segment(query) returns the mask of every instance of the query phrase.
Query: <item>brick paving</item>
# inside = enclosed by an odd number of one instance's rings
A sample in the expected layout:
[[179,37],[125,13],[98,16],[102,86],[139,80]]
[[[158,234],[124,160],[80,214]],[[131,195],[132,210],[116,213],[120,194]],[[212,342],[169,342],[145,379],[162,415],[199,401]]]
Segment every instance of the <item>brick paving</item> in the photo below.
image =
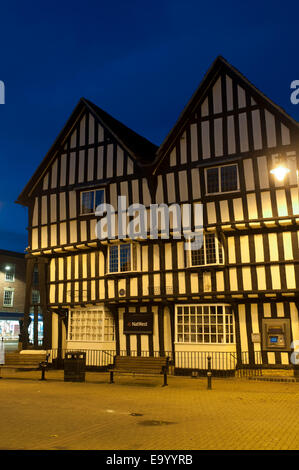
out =
[[169,387],[162,388],[162,378],[137,378],[116,376],[116,383],[110,386],[108,373],[86,373],[86,383],[63,382],[63,371],[47,371],[47,381],[39,382],[40,372],[17,372],[4,369],[0,387],[0,407],[1,413],[0,450],[38,449],[79,450],[269,450],[299,450],[299,383],[287,382],[261,382],[244,379],[213,379],[212,390],[207,390],[207,380],[203,378],[169,377]]

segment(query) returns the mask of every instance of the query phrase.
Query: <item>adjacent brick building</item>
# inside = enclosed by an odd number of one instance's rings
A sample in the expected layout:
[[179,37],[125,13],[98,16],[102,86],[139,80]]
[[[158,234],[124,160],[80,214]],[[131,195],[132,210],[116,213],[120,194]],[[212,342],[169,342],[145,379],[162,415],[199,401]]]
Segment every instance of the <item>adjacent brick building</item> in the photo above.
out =
[[25,292],[26,262],[24,254],[5,250],[0,250],[0,337],[3,337],[6,342],[15,342],[17,345],[20,329],[20,324],[23,320],[24,310]]

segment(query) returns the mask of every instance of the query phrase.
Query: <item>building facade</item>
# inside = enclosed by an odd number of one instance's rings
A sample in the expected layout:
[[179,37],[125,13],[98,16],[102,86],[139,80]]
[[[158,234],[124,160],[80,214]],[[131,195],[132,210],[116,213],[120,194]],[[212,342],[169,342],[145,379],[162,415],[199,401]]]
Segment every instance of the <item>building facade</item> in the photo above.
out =
[[0,338],[3,338],[6,346],[10,349],[16,349],[18,346],[20,329],[23,319],[24,311],[25,289],[26,285],[25,280],[26,267],[25,254],[4,250],[0,250],[0,299],[1,304],[0,315]]
[[[26,286],[26,263],[25,254],[6,250],[0,250],[0,297],[1,301],[0,318],[0,339],[3,339],[7,351],[15,350],[22,347],[20,338],[24,317],[24,310]],[[28,316],[28,344],[34,346],[34,334],[37,338],[35,346],[42,345],[43,329],[43,320],[38,308],[39,300],[38,275],[36,267],[33,273],[30,304],[31,306]]]
[[[264,95],[222,57],[217,57],[162,145],[157,147],[132,131],[86,99],[81,99],[56,141],[17,200],[29,209],[29,238],[23,342],[25,349],[28,343],[27,327],[32,301],[32,282],[34,269],[39,269],[40,309],[44,323],[44,349],[81,349],[114,352],[121,354],[169,355],[178,371],[206,368],[206,354],[212,355],[213,368],[260,367],[292,368],[293,346],[299,339],[298,306],[298,228],[299,215],[298,192],[298,123]],[[195,215],[197,205],[203,206],[203,246],[196,250],[186,250],[185,239],[175,238],[174,218],[170,219],[170,237],[161,226],[157,240],[150,237],[151,220],[149,213],[151,205],[191,204]],[[94,213],[99,203],[109,203],[116,209],[116,228],[120,227],[119,219],[126,222],[117,210],[117,196],[126,196],[128,207],[134,203],[146,206],[148,238],[123,237],[119,232],[115,238],[97,239],[96,228],[99,217]],[[281,160],[290,171],[282,181],[277,180],[271,171]],[[191,230],[195,229],[196,219],[191,215]]]

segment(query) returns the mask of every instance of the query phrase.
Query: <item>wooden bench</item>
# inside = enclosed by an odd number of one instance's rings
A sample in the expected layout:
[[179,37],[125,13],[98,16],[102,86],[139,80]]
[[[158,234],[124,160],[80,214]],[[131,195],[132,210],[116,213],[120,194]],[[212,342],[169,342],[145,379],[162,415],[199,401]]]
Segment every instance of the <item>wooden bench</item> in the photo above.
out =
[[49,354],[44,353],[40,354],[36,354],[22,353],[22,354],[15,352],[10,353],[5,353],[5,364],[1,365],[0,363],[0,373],[2,368],[4,369],[27,370],[41,370],[42,374],[40,380],[45,380],[45,371],[48,366],[48,362]]
[[113,377],[115,373],[122,374],[143,375],[163,375],[164,379],[163,386],[168,386],[167,381],[168,365],[169,357],[158,357],[126,356],[114,356],[114,362],[113,366],[109,369],[110,375],[110,383],[114,383]]

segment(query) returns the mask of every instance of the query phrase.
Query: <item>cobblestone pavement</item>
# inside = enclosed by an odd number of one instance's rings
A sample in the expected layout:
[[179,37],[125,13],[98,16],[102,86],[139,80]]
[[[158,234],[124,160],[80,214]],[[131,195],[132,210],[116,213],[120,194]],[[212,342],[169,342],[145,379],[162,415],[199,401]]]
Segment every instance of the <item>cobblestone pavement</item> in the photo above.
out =
[[63,382],[63,371],[47,371],[47,382],[39,381],[40,372],[17,372],[4,369],[0,383],[0,410],[1,414],[0,449],[4,450],[31,449],[92,450],[225,450],[299,450],[299,383],[261,382],[244,379],[212,379],[212,390],[207,390],[207,379],[185,377],[169,377],[169,387],[161,387],[162,378],[133,378],[129,376],[116,376],[116,384],[108,384],[108,373],[86,373],[86,383]]

